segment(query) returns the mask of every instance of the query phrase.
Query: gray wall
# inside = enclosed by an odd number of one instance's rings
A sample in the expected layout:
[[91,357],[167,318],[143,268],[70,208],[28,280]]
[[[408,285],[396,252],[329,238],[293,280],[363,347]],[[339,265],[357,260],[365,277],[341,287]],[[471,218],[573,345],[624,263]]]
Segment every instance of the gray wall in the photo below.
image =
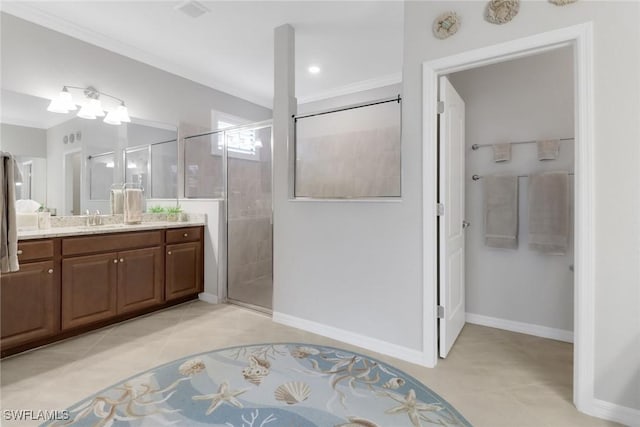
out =
[[306,202],[290,200],[289,147],[292,142],[292,130],[290,116],[296,109],[293,87],[293,42],[287,39],[286,27],[279,27],[276,31],[274,122],[274,312],[305,321],[311,321],[352,334],[390,343],[402,348],[417,349],[421,348],[421,293],[420,188],[419,159],[417,147],[402,150],[402,200],[393,202]]
[[[405,2],[404,91],[403,161],[410,153],[411,163],[405,163],[405,170],[417,184],[404,193],[418,204],[420,197],[420,165],[422,129],[422,62],[542,32],[590,21],[594,23],[594,60],[595,174],[596,178],[595,199],[596,286],[595,305],[595,398],[640,410],[640,369],[638,365],[640,322],[640,199],[639,183],[640,142],[640,79],[640,28],[637,24],[640,17],[640,2],[578,2],[563,8],[546,2],[523,2],[518,16],[508,25],[496,26],[482,21],[485,2],[456,2],[456,10],[465,21],[457,35],[443,41],[433,37],[430,24],[439,14],[451,8],[451,2]],[[410,265],[400,277],[408,282],[401,291],[411,293],[415,300],[421,300],[422,290],[412,272],[419,267],[421,250],[409,237],[397,250],[411,256]],[[421,220],[407,211],[403,227],[421,233]],[[420,324],[421,307],[411,304],[406,307],[404,316]],[[405,328],[406,341],[413,342],[420,341],[420,327]]]
[[574,142],[562,142],[559,159],[551,161],[538,161],[536,144],[512,145],[512,161],[495,163],[491,147],[471,151],[471,145],[568,137],[574,137],[573,86],[573,51],[566,48],[535,56],[456,73],[449,76],[451,82],[466,104],[466,218],[472,225],[466,232],[466,312],[569,331],[573,331],[573,275],[569,268],[573,261],[573,247],[563,256],[544,255],[528,249],[528,179],[519,178],[519,246],[517,250],[503,250],[486,247],[484,243],[483,216],[483,181],[472,181],[472,175],[508,174],[523,175],[549,170],[573,172]]
[[37,128],[14,125],[3,123],[0,126],[0,150],[12,153],[17,155],[31,157],[46,157],[46,130]]

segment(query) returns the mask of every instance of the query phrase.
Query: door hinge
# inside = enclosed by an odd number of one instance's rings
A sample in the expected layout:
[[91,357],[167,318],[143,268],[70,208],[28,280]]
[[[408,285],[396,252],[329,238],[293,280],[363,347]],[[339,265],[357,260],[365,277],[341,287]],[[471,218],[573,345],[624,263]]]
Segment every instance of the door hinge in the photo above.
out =
[[439,101],[437,105],[437,113],[439,114],[443,114],[445,110],[445,105],[443,101]]
[[437,203],[437,216],[443,216],[444,214],[444,204],[440,203]]
[[445,316],[445,310],[443,306],[438,305],[437,308],[437,318],[444,318]]

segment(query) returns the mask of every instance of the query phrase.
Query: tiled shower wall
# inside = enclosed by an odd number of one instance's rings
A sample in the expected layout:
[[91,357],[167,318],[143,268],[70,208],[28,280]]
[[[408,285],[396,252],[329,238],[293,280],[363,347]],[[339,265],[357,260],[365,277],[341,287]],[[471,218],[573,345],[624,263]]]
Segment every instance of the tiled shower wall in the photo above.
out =
[[318,197],[322,198],[341,197],[377,197],[400,196],[400,127],[395,126],[384,128],[301,138],[296,142],[296,172],[295,193],[297,197]]

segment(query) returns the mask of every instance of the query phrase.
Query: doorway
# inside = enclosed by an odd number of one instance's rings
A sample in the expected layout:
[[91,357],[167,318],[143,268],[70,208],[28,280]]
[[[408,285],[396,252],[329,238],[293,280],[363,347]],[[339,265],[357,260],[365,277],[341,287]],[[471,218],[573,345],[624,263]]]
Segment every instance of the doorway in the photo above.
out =
[[[454,73],[440,77],[440,97],[446,108],[440,116],[440,156],[439,199],[447,208],[439,218],[440,260],[440,306],[447,307],[444,318],[439,319],[439,356],[445,358],[465,322],[569,342],[573,342],[573,187],[574,168],[573,52],[570,46],[535,55]],[[452,123],[461,123],[459,131]]]
[[426,121],[423,127],[423,219],[424,323],[423,336],[425,365],[436,366],[438,358],[438,268],[437,226],[438,210],[437,200],[438,164],[438,136],[435,124],[438,108],[438,84],[440,77],[456,72],[530,56],[569,46],[573,51],[573,56],[575,87],[573,105],[575,112],[574,135],[576,141],[574,154],[576,174],[574,178],[575,200],[575,224],[574,287],[580,291],[574,293],[574,332],[573,399],[578,409],[584,410],[593,397],[593,340],[594,322],[590,309],[594,301],[594,272],[595,244],[592,229],[595,207],[591,195],[595,186],[593,172],[593,111],[592,98],[593,78],[591,70],[592,58],[592,25],[587,23],[503,43],[423,63],[423,115]]
[[65,188],[65,208],[64,215],[81,215],[81,178],[82,154],[80,150],[66,153],[64,158]]

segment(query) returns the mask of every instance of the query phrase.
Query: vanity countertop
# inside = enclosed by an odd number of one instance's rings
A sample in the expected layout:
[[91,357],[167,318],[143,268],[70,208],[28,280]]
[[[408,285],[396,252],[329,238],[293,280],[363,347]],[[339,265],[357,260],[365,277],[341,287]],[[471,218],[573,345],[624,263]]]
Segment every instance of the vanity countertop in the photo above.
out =
[[194,226],[201,226],[205,225],[204,220],[198,219],[193,220],[176,222],[174,221],[166,221],[144,222],[137,224],[112,224],[93,226],[79,226],[53,227],[48,229],[28,230],[18,231],[18,240],[26,240],[47,238],[76,236],[123,232],[137,231],[157,229],[178,228]]

